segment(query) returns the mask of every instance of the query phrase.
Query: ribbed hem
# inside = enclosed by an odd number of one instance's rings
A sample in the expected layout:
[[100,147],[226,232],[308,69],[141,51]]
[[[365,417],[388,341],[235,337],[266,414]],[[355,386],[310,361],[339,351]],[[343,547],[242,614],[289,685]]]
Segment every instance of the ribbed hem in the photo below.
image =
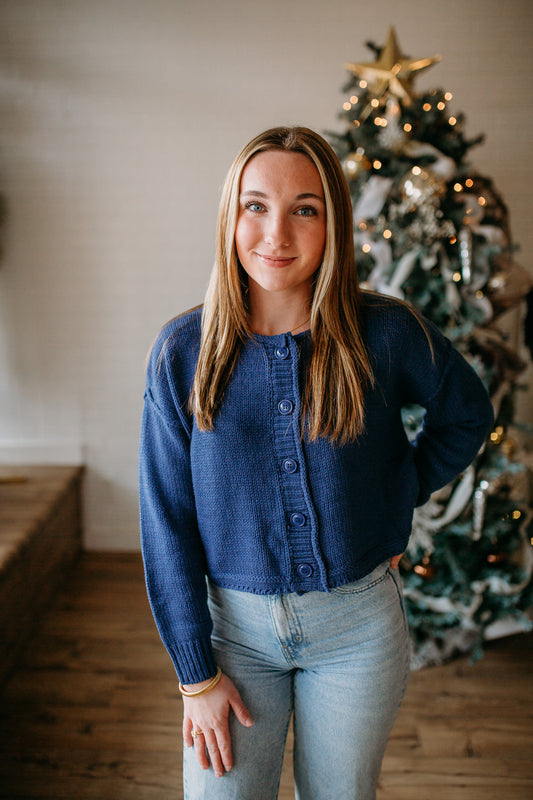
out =
[[215,675],[217,671],[217,666],[212,649],[210,637],[193,640],[181,643],[171,650],[171,656],[179,679],[182,684],[192,684],[201,682],[207,680]]

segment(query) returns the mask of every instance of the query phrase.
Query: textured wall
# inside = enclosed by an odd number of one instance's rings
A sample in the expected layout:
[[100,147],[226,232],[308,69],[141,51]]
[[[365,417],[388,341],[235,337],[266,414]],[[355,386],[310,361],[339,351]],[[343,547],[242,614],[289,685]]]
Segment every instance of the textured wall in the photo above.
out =
[[3,233],[4,256],[0,266],[0,461],[83,461],[88,465],[85,508],[88,547],[137,548],[136,455],[142,397],[144,356],[157,329],[168,317],[202,301],[213,253],[213,229],[220,186],[234,153],[256,132],[277,123],[302,123],[321,130],[341,127],[335,116],[343,100],[344,62],[373,58],[364,41],[384,42],[389,24],[395,24],[402,49],[413,57],[442,53],[443,61],[418,79],[418,88],[442,86],[454,93],[453,110],[466,112],[469,134],[487,133],[486,143],[471,153],[476,166],[494,179],[510,208],[515,237],[522,245],[521,263],[533,266],[533,233],[530,218],[532,176],[531,147],[532,4],[527,0],[430,3],[425,0],[376,0],[368,5],[349,0],[274,0],[260,4],[236,0],[7,0],[0,5],[0,191],[8,202],[9,219]]

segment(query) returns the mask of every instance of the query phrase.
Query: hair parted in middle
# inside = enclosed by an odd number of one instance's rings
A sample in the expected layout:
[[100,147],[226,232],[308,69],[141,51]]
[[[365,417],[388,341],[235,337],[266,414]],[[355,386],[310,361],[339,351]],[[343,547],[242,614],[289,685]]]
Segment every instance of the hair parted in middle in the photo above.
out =
[[276,127],[259,134],[240,151],[227,174],[220,201],[217,226],[215,261],[203,309],[201,345],[191,399],[192,408],[200,430],[212,430],[216,413],[243,341],[254,336],[249,325],[246,295],[247,275],[239,263],[235,241],[235,232],[238,218],[241,175],[246,165],[257,153],[274,150],[304,154],[315,164],[322,182],[326,209],[326,239],[322,263],[315,276],[310,319],[312,356],[304,394],[303,415],[306,435],[311,439],[324,436],[340,444],[354,440],[364,430],[364,391],[368,383],[373,383],[373,373],[365,347],[360,323],[362,295],[358,281],[354,255],[352,209],[350,194],[339,160],[330,146],[319,134],[305,127]]

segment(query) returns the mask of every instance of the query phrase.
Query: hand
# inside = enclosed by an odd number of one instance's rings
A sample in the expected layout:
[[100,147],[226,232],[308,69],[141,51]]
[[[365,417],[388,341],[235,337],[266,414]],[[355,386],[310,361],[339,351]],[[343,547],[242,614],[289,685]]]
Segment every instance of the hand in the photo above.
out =
[[[223,674],[219,682],[212,690],[196,697],[183,697],[184,708],[183,729],[183,736],[186,747],[190,747],[194,745],[197,759],[202,769],[208,769],[211,763],[216,776],[220,777],[233,766],[233,761],[228,720],[231,709],[239,722],[246,727],[253,725],[253,721],[236,688],[230,678]],[[193,686],[185,686],[189,690],[201,689],[207,682]],[[193,738],[192,730],[203,732]]]
[[397,569],[402,558],[403,554],[402,554],[395,556],[390,559],[390,565],[392,569]]

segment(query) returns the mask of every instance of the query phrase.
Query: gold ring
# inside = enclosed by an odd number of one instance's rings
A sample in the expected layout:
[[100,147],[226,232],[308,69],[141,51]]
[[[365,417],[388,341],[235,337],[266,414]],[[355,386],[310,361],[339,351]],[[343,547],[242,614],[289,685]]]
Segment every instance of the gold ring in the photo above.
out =
[[194,740],[198,735],[203,735],[203,731],[201,729],[195,730],[197,729],[192,729],[191,731],[191,735]]

